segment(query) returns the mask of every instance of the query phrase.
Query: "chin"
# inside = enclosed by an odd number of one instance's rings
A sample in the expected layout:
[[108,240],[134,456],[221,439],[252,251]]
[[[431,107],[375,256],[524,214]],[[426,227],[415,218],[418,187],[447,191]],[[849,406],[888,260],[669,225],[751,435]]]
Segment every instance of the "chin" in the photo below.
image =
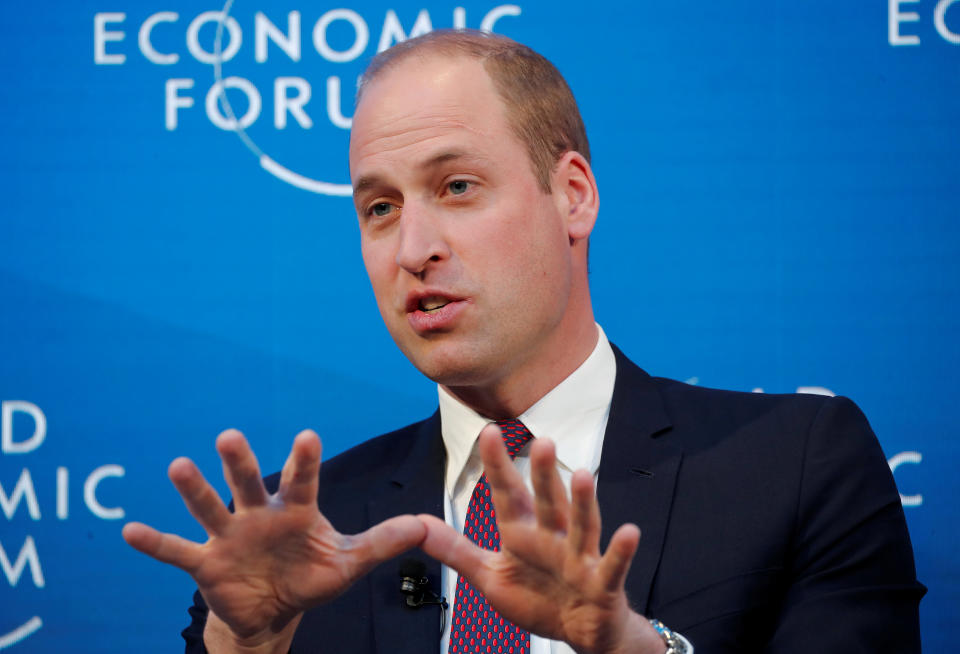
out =
[[479,357],[465,345],[444,344],[447,346],[415,351],[402,348],[407,357],[419,371],[434,382],[447,386],[472,386],[485,384],[494,376],[493,371],[500,370],[499,361],[492,361],[493,357]]
[[418,362],[413,363],[420,372],[434,382],[447,386],[467,386],[481,384],[486,375],[482,374],[475,367],[464,362],[446,361],[440,362],[432,361]]

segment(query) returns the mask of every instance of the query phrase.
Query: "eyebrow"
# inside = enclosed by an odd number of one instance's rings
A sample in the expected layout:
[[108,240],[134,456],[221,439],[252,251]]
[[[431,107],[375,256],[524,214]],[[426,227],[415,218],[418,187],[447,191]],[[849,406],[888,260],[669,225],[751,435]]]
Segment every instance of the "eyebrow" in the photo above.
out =
[[[487,158],[481,155],[473,154],[461,149],[454,149],[440,152],[430,157],[420,164],[418,168],[425,169],[434,169],[452,161],[468,160],[484,164],[490,162]],[[371,188],[382,185],[382,178],[376,175],[362,176],[353,187],[353,197],[356,198]]]
[[426,160],[422,167],[425,168],[434,168],[450,161],[466,159],[482,159],[482,158],[468,153],[462,150],[456,149],[453,150],[441,152]]
[[355,200],[363,193],[371,188],[381,184],[379,176],[367,176],[361,178],[353,187],[353,197]]

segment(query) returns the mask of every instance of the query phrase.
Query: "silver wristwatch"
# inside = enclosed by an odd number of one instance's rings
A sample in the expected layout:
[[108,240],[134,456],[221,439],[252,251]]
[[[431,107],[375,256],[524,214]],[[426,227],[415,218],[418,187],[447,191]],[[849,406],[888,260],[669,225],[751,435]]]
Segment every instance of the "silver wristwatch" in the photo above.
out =
[[689,650],[686,641],[667,627],[660,621],[656,619],[650,619],[649,622],[663,640],[667,647],[666,654],[687,654]]

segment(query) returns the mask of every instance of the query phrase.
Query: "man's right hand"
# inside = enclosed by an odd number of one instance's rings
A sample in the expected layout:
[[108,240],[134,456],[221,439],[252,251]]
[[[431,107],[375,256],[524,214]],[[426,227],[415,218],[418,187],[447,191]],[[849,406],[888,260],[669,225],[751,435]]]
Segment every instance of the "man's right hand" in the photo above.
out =
[[426,527],[414,516],[397,516],[356,535],[341,535],[318,510],[317,497],[321,447],[318,436],[310,429],[298,434],[282,471],[278,493],[269,496],[263,484],[258,463],[244,436],[234,429],[219,434],[216,446],[222,460],[225,478],[234,497],[235,513],[231,513],[191,460],[179,457],[169,466],[169,476],[193,517],[205,528],[209,539],[202,545],[139,523],[128,523],[122,533],[128,544],[147,555],[185,570],[195,579],[211,613],[203,636],[209,651],[286,652],[303,611],[335,598],[376,565],[422,543]]

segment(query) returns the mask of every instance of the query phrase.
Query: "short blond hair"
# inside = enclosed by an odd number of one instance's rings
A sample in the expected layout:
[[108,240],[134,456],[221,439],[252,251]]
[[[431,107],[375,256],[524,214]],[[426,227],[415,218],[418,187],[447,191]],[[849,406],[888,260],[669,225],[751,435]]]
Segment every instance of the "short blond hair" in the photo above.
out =
[[564,78],[551,62],[528,47],[501,35],[471,30],[438,30],[401,42],[375,56],[362,76],[357,96],[357,104],[361,99],[365,86],[386,70],[411,57],[438,54],[450,56],[467,56],[481,61],[505,106],[508,123],[519,140],[525,145],[535,175],[541,188],[547,193],[551,193],[550,176],[558,160],[568,151],[576,151],[590,162],[589,145],[584,125],[574,97]]

